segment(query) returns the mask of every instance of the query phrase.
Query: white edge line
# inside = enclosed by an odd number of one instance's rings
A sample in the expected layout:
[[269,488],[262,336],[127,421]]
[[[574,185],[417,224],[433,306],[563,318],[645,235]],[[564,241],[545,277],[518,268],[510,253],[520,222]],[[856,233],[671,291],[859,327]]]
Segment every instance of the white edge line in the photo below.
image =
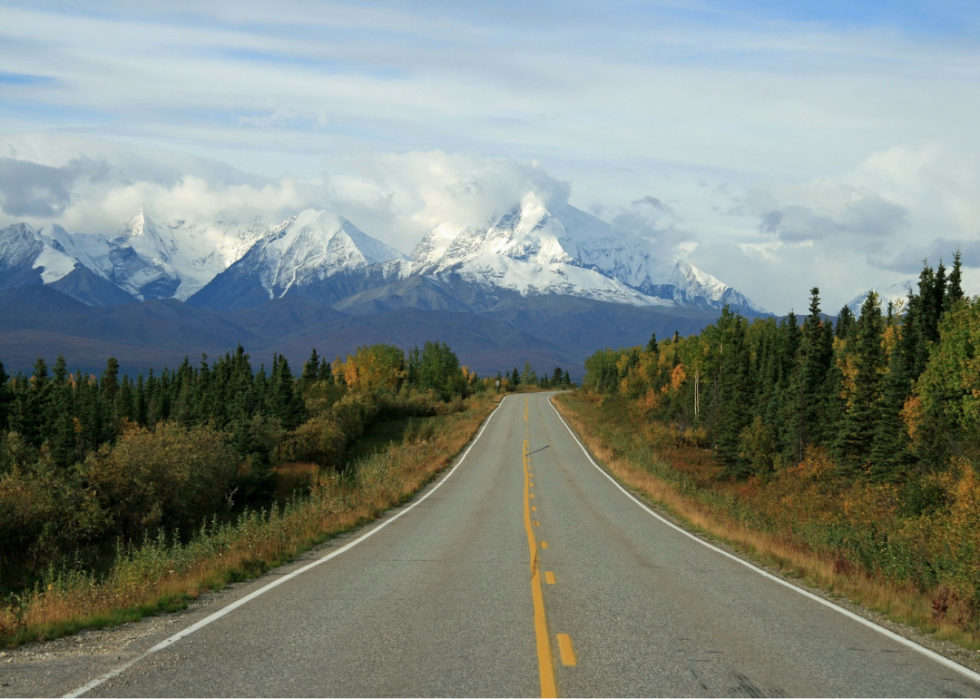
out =
[[476,436],[450,471],[443,476],[435,486],[408,507],[347,544],[300,568],[262,587],[162,641],[136,657],[63,696],[67,698],[75,698],[83,695],[124,672],[150,655],[169,647],[174,643],[201,629],[281,584],[339,556],[375,534],[401,517],[423,502],[444,484],[462,464],[470,451],[480,438],[499,408],[509,396],[505,396],[485,421]]
[[761,575],[849,618],[917,652],[946,667],[955,671],[980,684],[980,674],[873,622],[766,571],[743,559],[707,542],[665,518],[650,508],[622,486],[608,473],[597,464],[552,402],[550,396],[548,400],[554,411],[593,466],[629,498],[648,513],[668,526],[704,546],[756,572]]

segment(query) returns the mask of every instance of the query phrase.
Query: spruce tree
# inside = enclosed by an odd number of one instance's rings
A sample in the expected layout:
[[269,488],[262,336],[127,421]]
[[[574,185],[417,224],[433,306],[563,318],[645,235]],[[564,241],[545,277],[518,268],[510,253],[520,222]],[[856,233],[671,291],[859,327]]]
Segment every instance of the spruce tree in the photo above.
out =
[[320,369],[320,358],[315,348],[313,348],[310,358],[304,363],[301,377],[305,385],[311,384],[317,381],[318,374]]
[[317,378],[318,382],[327,383],[333,383],[334,381],[332,373],[331,364],[325,359],[321,359],[320,365],[318,371]]
[[653,354],[658,354],[658,345],[655,331],[653,332],[650,339],[647,344],[646,351]]
[[879,479],[891,480],[900,477],[902,471],[909,461],[908,438],[904,422],[901,414],[911,387],[904,358],[897,342],[888,357],[888,371],[883,380],[882,394],[878,409],[878,417],[873,439],[870,455],[873,476]]
[[849,306],[845,305],[839,312],[837,322],[834,331],[834,337],[838,339],[847,340],[854,336],[856,329],[856,320]]
[[746,340],[745,323],[743,317],[732,312],[726,304],[716,325],[720,347],[716,401],[716,418],[713,431],[715,439],[715,452],[731,477],[743,477],[748,475],[747,465],[740,456],[740,437],[743,429],[751,422],[752,416],[744,403],[746,395],[752,395],[749,375],[750,353]]
[[868,463],[874,438],[878,426],[883,385],[882,376],[886,362],[883,340],[884,327],[878,295],[872,291],[864,302],[858,322],[854,353],[856,372],[853,391],[844,417],[841,431],[836,446],[837,453],[846,468],[853,473]]
[[944,310],[948,311],[957,302],[964,298],[964,293],[962,287],[962,268],[961,253],[958,248],[954,253],[953,257],[954,263],[948,279],[948,287],[944,305]]
[[811,444],[823,442],[827,431],[826,421],[827,411],[827,376],[833,360],[832,337],[829,326],[824,323],[820,307],[819,289],[815,287],[811,289],[809,313],[803,325],[797,359],[796,369],[792,376],[787,404],[791,417],[788,424],[789,434],[790,456],[797,462],[802,460],[806,449]]
[[146,387],[142,373],[137,376],[136,388],[135,411],[135,422],[142,427],[146,427],[148,423],[147,396]]

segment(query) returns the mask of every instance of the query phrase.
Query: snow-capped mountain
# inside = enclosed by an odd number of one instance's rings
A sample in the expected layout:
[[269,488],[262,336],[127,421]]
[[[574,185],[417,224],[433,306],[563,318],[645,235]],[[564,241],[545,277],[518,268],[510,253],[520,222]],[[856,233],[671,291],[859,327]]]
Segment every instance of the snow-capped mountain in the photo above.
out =
[[2,286],[18,286],[24,283],[52,283],[67,275],[75,268],[77,261],[64,253],[56,243],[26,223],[19,223],[7,227],[0,232],[0,272],[5,280]]
[[217,276],[189,301],[194,305],[202,307],[243,308],[293,293],[329,303],[363,289],[365,280],[381,274],[382,279],[400,274],[401,265],[411,265],[402,253],[367,235],[347,220],[330,212],[308,209],[275,227],[259,240],[238,260]]
[[359,230],[353,223],[331,212],[307,209],[284,220],[271,215],[243,220],[154,222],[140,210],[118,234],[70,233],[57,225],[38,230],[22,223],[0,230],[0,287],[55,283],[60,290],[92,306],[171,298],[202,308],[243,309],[291,295],[329,304],[348,313],[366,314],[399,308],[489,312],[504,300],[570,297],[642,308],[720,310],[726,303],[741,312],[760,315],[766,312],[726,284],[677,258],[664,258],[651,241],[621,230],[565,203],[549,204],[532,192],[503,214],[480,222],[445,222],[428,233],[410,258]]
[[329,212],[310,209],[290,218],[253,246],[241,260],[242,264],[254,266],[259,272],[260,282],[271,298],[283,296],[292,285],[321,280],[339,273],[355,270],[390,261],[407,259],[402,253],[365,234],[345,219]]
[[439,225],[422,240],[413,253],[416,264],[415,273],[443,279],[454,276],[483,287],[508,289],[526,296],[534,294],[568,295],[640,306],[695,306],[718,309],[729,303],[735,309],[761,314],[766,312],[741,294],[712,276],[677,258],[664,260],[650,241],[633,234],[617,230],[608,223],[566,204],[549,207],[532,192],[507,213],[478,226],[446,223]]
[[907,280],[884,287],[874,287],[868,291],[859,294],[846,304],[849,309],[853,312],[855,316],[860,316],[861,309],[865,301],[872,291],[876,292],[879,298],[883,313],[887,307],[888,303],[891,302],[896,305],[903,304],[907,302],[909,290],[915,288],[915,280]]
[[190,222],[178,219],[167,225],[157,225],[140,210],[117,236],[86,233],[69,233],[59,226],[53,226],[46,234],[57,243],[60,249],[103,278],[114,283],[138,299],[175,298],[186,300],[244,254],[274,223],[269,219],[257,218],[241,223],[236,221]]

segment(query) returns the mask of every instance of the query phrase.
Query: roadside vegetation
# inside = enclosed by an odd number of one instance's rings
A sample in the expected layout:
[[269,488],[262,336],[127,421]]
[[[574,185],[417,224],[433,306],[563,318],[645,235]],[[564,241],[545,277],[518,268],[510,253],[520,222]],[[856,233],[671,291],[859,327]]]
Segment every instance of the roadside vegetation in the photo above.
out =
[[560,407],[594,452],[621,481],[646,494],[695,527],[811,583],[970,648],[980,648],[980,362],[980,300],[963,298],[958,253],[952,271],[926,266],[906,302],[883,310],[872,292],[857,317],[844,307],[834,323],[821,313],[818,289],[813,289],[809,314],[800,326],[792,313],[780,321],[769,318],[751,322],[727,310],[698,336],[649,342],[647,346],[597,352],[587,360],[583,390],[556,398]]
[[472,436],[499,398],[495,379],[478,379],[444,343],[428,343],[407,353],[390,345],[373,345],[330,364],[314,352],[295,378],[283,356],[255,372],[242,347],[218,359],[132,379],[120,375],[113,358],[100,377],[71,373],[60,356],[52,371],[39,359],[31,376],[8,377],[0,372],[0,646],[56,637],[80,629],[129,621],[151,613],[183,607],[201,592],[255,575],[406,500],[445,467]]

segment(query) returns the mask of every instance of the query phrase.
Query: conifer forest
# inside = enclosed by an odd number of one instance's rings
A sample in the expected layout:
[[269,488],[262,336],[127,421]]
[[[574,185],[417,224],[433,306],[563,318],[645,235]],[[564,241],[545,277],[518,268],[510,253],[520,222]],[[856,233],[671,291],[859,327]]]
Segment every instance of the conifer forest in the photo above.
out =
[[911,588],[932,598],[933,618],[976,632],[980,617],[980,425],[980,300],[963,297],[959,253],[951,269],[925,266],[907,298],[883,307],[876,293],[868,294],[857,316],[846,306],[833,318],[823,312],[818,288],[812,289],[808,315],[750,320],[725,309],[718,321],[695,336],[651,339],[646,346],[599,351],[587,359],[584,384],[597,419],[608,425],[622,423],[642,437],[622,436],[621,452],[636,448],[640,440],[652,459],[665,458],[675,485],[739,524],[826,557],[838,574],[857,573]]

